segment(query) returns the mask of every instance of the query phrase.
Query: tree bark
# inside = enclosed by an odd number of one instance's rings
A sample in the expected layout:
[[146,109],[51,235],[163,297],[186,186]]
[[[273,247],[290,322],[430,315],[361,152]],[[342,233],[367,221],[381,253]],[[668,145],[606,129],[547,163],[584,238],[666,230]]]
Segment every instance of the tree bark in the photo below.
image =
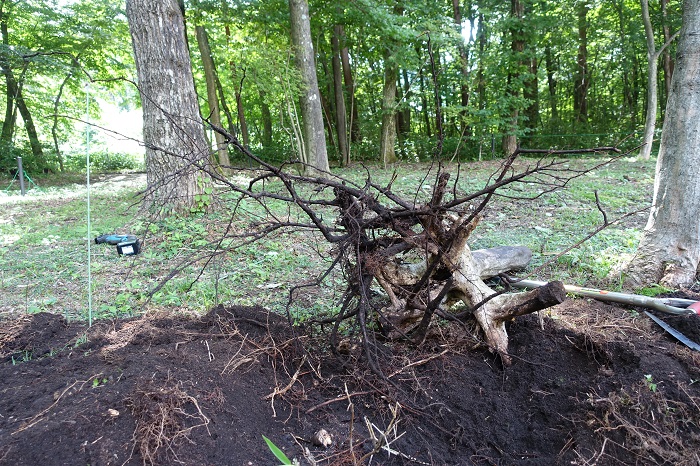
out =
[[[198,25],[195,28],[196,38],[203,65],[207,92],[207,99],[209,110],[209,117],[214,125],[222,128],[221,115],[216,83],[217,79],[216,74],[217,74],[206,30],[204,26]],[[226,140],[222,134],[215,132],[216,152],[218,156],[218,164],[227,172],[231,169]]]
[[553,74],[556,72],[554,61],[552,55],[551,46],[548,44],[545,49],[545,63],[547,76],[548,92],[551,114],[551,120],[557,123],[559,119],[557,97],[557,81]]
[[340,51],[340,39],[343,33],[341,25],[335,25],[331,39],[332,53],[332,66],[334,90],[335,104],[336,129],[338,142],[338,149],[342,165],[347,166],[350,162],[348,145],[347,140],[348,136],[347,131],[347,124],[345,100],[343,85],[343,72],[341,64]]
[[486,94],[485,71],[486,66],[485,63],[485,51],[487,39],[485,20],[484,15],[480,12],[478,19],[478,29],[477,34],[479,46],[479,60],[477,72],[477,82],[478,108],[481,110],[485,109],[486,105]]
[[395,153],[396,131],[396,99],[398,70],[391,53],[387,47],[384,54],[384,78],[382,108],[382,118],[380,142],[380,159],[385,167],[390,164],[394,163],[398,160]]
[[[469,59],[467,49],[464,44],[463,39],[460,39],[458,47],[460,70],[460,101],[461,109],[460,113],[462,117],[466,116],[466,112],[469,102],[469,74],[468,65]],[[453,16],[455,27],[461,38],[462,26],[462,18],[459,0],[452,0]]]
[[[3,123],[2,132],[0,136],[0,140],[4,147],[9,147],[12,143],[16,121],[15,104],[15,99],[17,92],[17,84],[8,57],[7,53],[0,53],[0,68],[5,78],[6,86],[6,101],[5,116]],[[9,50],[9,34],[7,20],[8,13],[5,9],[6,4],[5,0],[0,1],[0,31],[2,38],[2,43],[5,48]]]
[[143,129],[146,154],[147,188],[144,194],[144,207],[157,216],[164,216],[174,211],[188,213],[195,205],[195,196],[203,194],[205,179],[201,171],[209,162],[209,149],[199,111],[186,41],[182,14],[176,0],[127,0],[126,9],[131,34],[143,111]]
[[268,148],[271,147],[273,138],[272,135],[272,119],[271,115],[270,108],[266,101],[266,93],[261,89],[259,92],[261,104],[261,116],[263,125],[262,142],[264,148]]
[[315,59],[310,27],[310,18],[307,0],[289,0],[292,44],[294,48],[296,64],[301,74],[302,84],[302,94],[300,100],[300,104],[303,122],[303,130],[307,169],[312,167],[323,172],[329,171],[320,93],[317,80]]
[[346,37],[343,25],[339,25],[339,36],[341,44],[340,53],[344,79],[345,88],[348,95],[351,108],[350,135],[350,139],[352,143],[362,142],[362,138],[359,126],[359,116],[358,103],[355,97],[355,86],[350,63],[349,50],[346,44]]
[[647,161],[650,157],[655,134],[658,102],[658,88],[657,84],[658,72],[658,64],[659,58],[663,51],[668,47],[675,36],[670,37],[659,50],[656,50],[653,30],[649,13],[648,0],[641,0],[642,16],[646,36],[648,64],[647,77],[647,103],[646,110],[645,129],[643,139],[643,144],[640,149],[640,158]]
[[656,282],[671,288],[691,285],[695,279],[700,259],[700,178],[700,94],[700,40],[700,14],[700,0],[685,0],[676,66],[673,76],[657,163],[653,201],[650,215],[636,255],[627,268],[627,287],[637,287]]
[[[663,54],[663,59],[664,81],[666,100],[670,92],[674,64],[668,47]],[[668,24],[667,9],[668,0],[661,0],[662,15],[663,23],[663,35],[665,44],[671,40],[670,28]]]
[[656,49],[653,30],[649,13],[648,0],[641,0],[642,16],[646,38],[648,67],[647,70],[647,98],[644,134],[639,156],[643,160],[649,160],[654,139],[654,134],[656,126],[656,121],[658,101],[657,79],[658,71],[658,55]]
[[[509,104],[511,113],[505,127],[502,145],[504,154],[507,157],[516,151],[518,143],[517,138],[518,122],[520,114],[520,110],[516,101],[521,94],[521,89],[519,76],[525,44],[523,33],[524,3],[520,0],[511,0],[511,19],[512,23],[510,28],[511,36],[511,53],[509,70],[507,80],[507,92],[511,100]],[[519,70],[513,70],[513,66]]]
[[538,59],[535,57],[531,57],[528,62],[528,77],[523,84],[523,96],[528,102],[524,112],[526,119],[525,126],[531,130],[536,130],[540,120],[539,96],[538,65]]
[[590,84],[590,75],[587,58],[587,29],[588,24],[587,20],[587,16],[589,9],[588,0],[579,0],[577,8],[578,14],[578,29],[579,43],[577,59],[577,68],[574,86],[574,119],[575,123],[587,124],[588,120],[588,102],[587,95]]
[[[7,58],[6,52],[0,55],[0,69],[5,76],[6,86],[6,109],[0,141],[7,147],[11,146],[15,130],[16,122],[16,110],[19,110],[23,120],[32,151],[33,156],[39,161],[44,162],[44,156],[42,148],[31,113],[23,97],[22,90],[23,75],[19,81],[15,78],[10,61]],[[0,2],[0,33],[2,36],[2,42],[5,47],[9,48],[10,44],[5,1]],[[25,62],[25,70],[29,63]]]

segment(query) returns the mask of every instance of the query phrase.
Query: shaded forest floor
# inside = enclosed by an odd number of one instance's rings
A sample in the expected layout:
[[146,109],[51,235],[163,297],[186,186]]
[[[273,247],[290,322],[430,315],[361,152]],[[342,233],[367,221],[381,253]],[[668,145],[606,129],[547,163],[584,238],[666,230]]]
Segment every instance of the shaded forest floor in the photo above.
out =
[[[700,354],[680,345],[639,311],[576,298],[542,314],[517,319],[509,325],[513,366],[505,368],[462,329],[435,323],[426,344],[416,349],[393,343],[380,344],[382,370],[391,382],[387,383],[361,367],[344,368],[342,360],[326,353],[324,339],[297,328],[296,337],[284,319],[259,307],[218,307],[203,316],[152,314],[130,319],[98,322],[91,328],[45,312],[3,322],[0,332],[0,465],[117,465],[128,464],[278,465],[262,439],[263,434],[301,464],[427,464],[441,465],[578,464],[700,464]],[[695,342],[700,341],[700,318],[663,317]],[[333,443],[326,449],[309,441],[320,428],[331,434]],[[344,359],[352,362],[361,352],[349,341]],[[386,437],[392,453],[377,448],[381,437]]]

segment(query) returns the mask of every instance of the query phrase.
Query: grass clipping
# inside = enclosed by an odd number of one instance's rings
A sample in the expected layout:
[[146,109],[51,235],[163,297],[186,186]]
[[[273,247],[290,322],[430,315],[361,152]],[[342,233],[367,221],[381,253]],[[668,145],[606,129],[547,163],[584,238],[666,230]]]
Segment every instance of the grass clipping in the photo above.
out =
[[126,400],[127,404],[136,420],[136,426],[133,437],[134,444],[133,449],[138,451],[144,464],[157,464],[171,460],[179,461],[176,452],[177,446],[183,441],[191,441],[187,435],[194,429],[200,427],[207,427],[210,421],[203,413],[196,399],[185,392],[182,388],[180,383],[168,379],[163,386],[157,387],[154,382],[150,382],[136,389],[134,394]]

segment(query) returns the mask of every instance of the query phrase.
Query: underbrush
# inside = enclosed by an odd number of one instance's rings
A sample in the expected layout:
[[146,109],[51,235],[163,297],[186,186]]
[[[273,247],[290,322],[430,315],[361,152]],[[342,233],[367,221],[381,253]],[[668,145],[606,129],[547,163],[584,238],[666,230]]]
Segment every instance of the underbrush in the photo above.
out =
[[[87,236],[85,187],[68,178],[69,183],[23,197],[7,192],[0,197],[4,212],[0,226],[0,258],[4,265],[0,274],[0,317],[43,311],[61,313],[72,319],[86,319],[88,314],[87,243],[100,233],[131,233],[143,240],[142,254],[134,256],[118,256],[114,246],[91,244],[92,318],[122,318],[153,309],[186,310],[200,312],[220,303],[257,304],[282,312],[287,306],[291,287],[313,281],[332,259],[332,253],[323,239],[308,231],[269,234],[254,243],[232,240],[223,245],[217,241],[223,232],[243,233],[253,224],[274,215],[293,217],[298,214],[281,202],[267,204],[267,210],[252,200],[240,203],[214,189],[214,210],[187,218],[173,217],[152,224],[138,214],[138,186],[101,188],[96,177],[91,203],[91,238]],[[602,216],[595,205],[595,191],[610,221],[650,204],[655,161],[623,160],[572,181],[565,190],[540,196],[542,186],[534,182],[514,184],[493,199],[471,241],[473,249],[505,245],[525,245],[534,252],[529,270],[538,270],[532,279],[557,279],[582,285],[619,285],[608,278],[633,253],[648,212],[643,211],[607,228],[584,244],[557,258],[557,254],[578,242],[602,223]],[[392,190],[424,202],[431,193],[437,167],[426,164],[399,165],[389,170],[359,164],[336,172],[361,184],[371,174],[374,183],[385,186],[393,180]],[[318,286],[299,289],[291,306],[292,318],[299,322],[335,309],[342,292],[342,277],[329,275]],[[459,177],[458,189],[462,194],[483,188],[500,161],[486,161],[449,167],[453,178]],[[566,161],[575,168],[601,161],[579,158]],[[519,165],[533,165],[535,160],[523,159]],[[249,171],[234,176],[252,176]],[[276,189],[273,182],[265,189]]]

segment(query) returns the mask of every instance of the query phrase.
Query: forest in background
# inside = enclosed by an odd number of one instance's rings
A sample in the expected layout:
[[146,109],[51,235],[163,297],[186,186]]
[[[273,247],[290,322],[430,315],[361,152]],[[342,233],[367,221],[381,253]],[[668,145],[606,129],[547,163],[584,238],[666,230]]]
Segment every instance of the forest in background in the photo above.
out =
[[[337,2],[313,1],[309,7],[330,163],[337,165],[350,160],[379,161],[382,117],[388,110],[396,115],[396,156],[403,161],[426,160],[438,154],[460,160],[499,157],[516,146],[565,148],[606,144],[627,138],[630,147],[641,143],[648,95],[648,47],[643,24],[641,2],[627,0],[558,2],[526,0],[496,1],[358,0]],[[0,145],[2,170],[15,168],[15,156],[22,155],[27,171],[78,169],[84,164],[86,83],[91,81],[92,96],[130,110],[140,105],[124,4],[100,0],[0,0],[0,63],[5,110]],[[208,118],[218,106],[222,125],[265,160],[294,160],[299,121],[300,76],[294,65],[290,37],[289,4],[282,0],[250,1],[192,0],[182,3],[201,114]],[[680,2],[663,0],[649,4],[651,23],[657,49],[680,27]],[[658,76],[659,123],[663,117],[675,52],[673,43],[661,53]],[[107,140],[96,134],[95,150],[115,169],[130,163],[130,154],[112,154]],[[347,131],[338,131],[338,113],[345,115]],[[91,118],[99,118],[99,105],[90,105]],[[207,81],[216,88],[215,98],[207,93]],[[388,96],[394,100],[391,108],[381,105]],[[339,88],[343,94],[343,105],[335,98]],[[341,138],[349,143],[343,150]]]

